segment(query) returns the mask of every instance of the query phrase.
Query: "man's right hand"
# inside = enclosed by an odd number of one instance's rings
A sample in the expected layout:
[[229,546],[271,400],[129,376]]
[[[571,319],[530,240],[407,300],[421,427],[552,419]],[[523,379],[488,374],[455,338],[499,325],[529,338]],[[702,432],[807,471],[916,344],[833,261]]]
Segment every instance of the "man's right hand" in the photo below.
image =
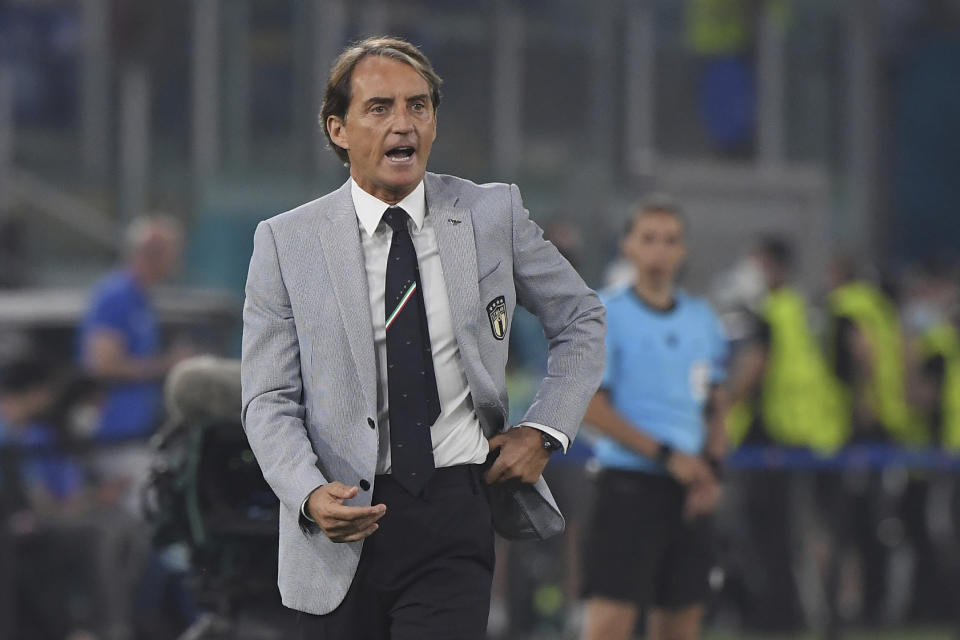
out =
[[676,480],[685,486],[689,486],[707,482],[716,482],[713,473],[708,464],[700,458],[674,450],[667,461],[666,468],[670,475]]
[[332,482],[319,487],[310,494],[307,503],[307,511],[320,528],[332,542],[352,542],[368,537],[379,528],[377,521],[386,513],[386,506],[382,504],[365,507],[344,506],[343,501],[355,497],[359,490],[357,486],[347,486],[339,482]]

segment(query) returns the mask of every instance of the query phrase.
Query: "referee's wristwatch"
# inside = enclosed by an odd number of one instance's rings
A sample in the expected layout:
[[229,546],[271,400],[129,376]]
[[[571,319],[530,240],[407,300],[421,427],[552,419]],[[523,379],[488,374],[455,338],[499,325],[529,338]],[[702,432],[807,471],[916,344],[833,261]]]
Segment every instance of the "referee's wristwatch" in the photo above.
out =
[[657,451],[654,459],[659,464],[666,468],[674,452],[673,447],[668,444],[663,443],[659,443]]
[[552,454],[554,452],[558,450],[562,450],[563,446],[559,440],[544,431],[540,431],[543,442],[543,448]]

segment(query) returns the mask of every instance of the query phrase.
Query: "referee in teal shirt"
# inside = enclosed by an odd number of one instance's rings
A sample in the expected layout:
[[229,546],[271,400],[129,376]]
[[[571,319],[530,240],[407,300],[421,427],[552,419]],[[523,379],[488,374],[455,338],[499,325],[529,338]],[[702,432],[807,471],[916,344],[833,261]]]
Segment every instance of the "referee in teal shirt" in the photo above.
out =
[[686,256],[686,224],[678,207],[662,197],[640,205],[631,216],[621,249],[637,270],[633,285],[607,293],[607,365],[603,383],[587,410],[586,419],[603,434],[594,451],[601,468],[593,517],[587,532],[583,574],[587,609],[583,640],[630,640],[640,611],[647,610],[647,637],[653,640],[693,639],[699,635],[711,564],[709,518],[720,496],[719,473],[725,447],[723,383],[727,346],[720,323],[707,302],[676,289],[677,276]]

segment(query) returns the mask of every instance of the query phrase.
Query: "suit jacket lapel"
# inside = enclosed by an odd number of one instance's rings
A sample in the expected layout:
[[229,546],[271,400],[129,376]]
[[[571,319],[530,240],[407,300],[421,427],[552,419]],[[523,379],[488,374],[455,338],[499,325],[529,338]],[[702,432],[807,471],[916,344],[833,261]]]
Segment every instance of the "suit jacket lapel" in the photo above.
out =
[[349,180],[336,193],[333,205],[326,211],[320,214],[320,239],[326,264],[333,286],[361,386],[369,409],[375,414],[377,406],[376,395],[376,366],[372,325],[370,315],[370,302],[357,216],[353,205]]
[[461,349],[468,347],[475,351],[477,347],[476,321],[479,297],[476,247],[471,210],[457,206],[457,198],[443,191],[440,181],[430,174],[425,176],[427,209],[433,220],[449,303],[453,319],[456,336]]
[[437,176],[428,173],[425,178],[427,209],[433,220],[449,303],[453,320],[455,334],[474,402],[477,406],[498,407],[502,409],[494,383],[481,358],[478,333],[479,303],[477,252],[472,214],[469,208],[458,205],[458,198],[445,189]]

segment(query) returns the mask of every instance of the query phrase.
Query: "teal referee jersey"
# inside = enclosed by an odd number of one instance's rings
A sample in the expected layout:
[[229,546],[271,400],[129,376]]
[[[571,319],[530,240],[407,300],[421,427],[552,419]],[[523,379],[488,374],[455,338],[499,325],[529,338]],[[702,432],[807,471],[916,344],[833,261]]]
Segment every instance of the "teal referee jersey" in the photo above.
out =
[[[716,314],[705,300],[678,290],[672,310],[659,310],[649,306],[639,298],[631,286],[600,294],[607,308],[606,369],[601,387],[608,392],[613,407],[631,423],[652,437],[680,451],[694,455],[701,454],[707,440],[704,410],[711,386],[725,379],[728,344]],[[595,444],[595,456],[602,467],[658,473],[665,473],[660,465],[622,446],[610,438],[603,437]]]

